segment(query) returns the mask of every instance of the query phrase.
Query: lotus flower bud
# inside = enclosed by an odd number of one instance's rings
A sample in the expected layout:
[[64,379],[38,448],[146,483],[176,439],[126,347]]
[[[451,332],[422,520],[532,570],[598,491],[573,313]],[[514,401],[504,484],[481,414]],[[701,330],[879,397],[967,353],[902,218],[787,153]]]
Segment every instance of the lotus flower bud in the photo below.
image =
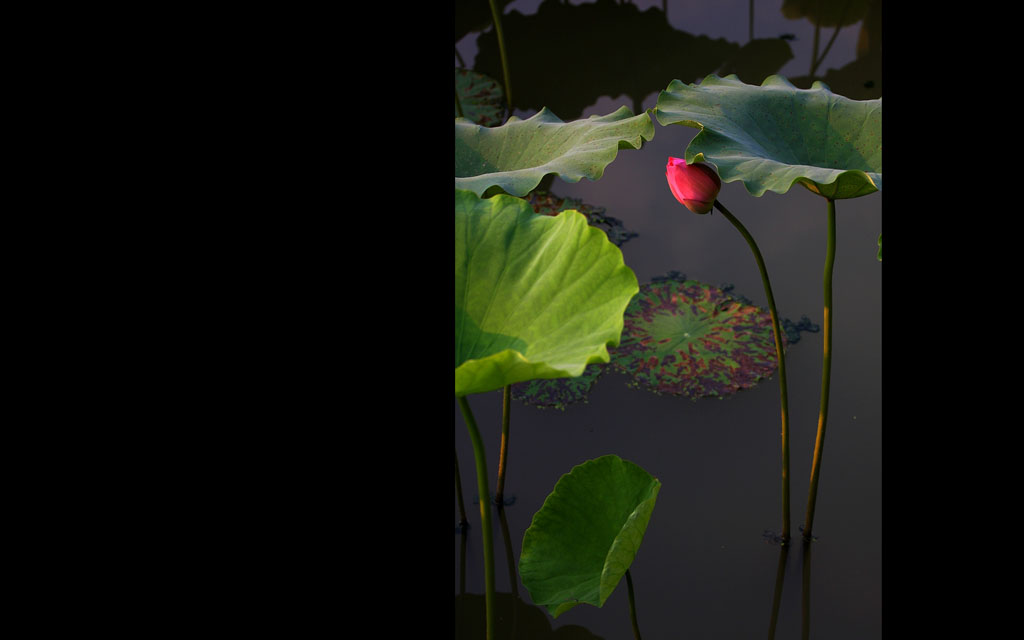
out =
[[667,181],[672,192],[678,201],[694,213],[703,214],[711,211],[721,187],[721,181],[714,168],[702,163],[687,164],[684,160],[679,158],[669,157],[666,172]]

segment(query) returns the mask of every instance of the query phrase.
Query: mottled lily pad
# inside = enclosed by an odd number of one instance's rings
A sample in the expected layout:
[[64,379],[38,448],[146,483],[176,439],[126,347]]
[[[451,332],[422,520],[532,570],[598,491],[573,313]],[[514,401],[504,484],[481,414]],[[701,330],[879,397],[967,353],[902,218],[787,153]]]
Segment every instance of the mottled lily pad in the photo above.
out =
[[548,191],[534,190],[526,198],[536,213],[547,215],[557,215],[560,211],[575,210],[584,214],[589,224],[605,231],[611,241],[621,247],[627,240],[637,237],[637,233],[625,229],[622,221],[606,214],[606,209],[589,205],[577,199],[561,197]]
[[661,483],[639,466],[614,455],[606,455],[578,465],[561,477],[524,534],[519,563],[520,577],[535,604],[546,607],[555,618],[577,604],[586,603],[599,607],[604,604],[631,565],[648,526]]
[[537,215],[523,199],[502,195],[483,200],[470,191],[455,190],[455,396],[482,393],[527,380],[580,376],[587,364],[609,361],[608,347],[618,345],[623,325],[623,312],[638,288],[636,276],[624,263],[622,253],[599,229],[589,226],[582,213],[567,210],[556,217]]
[[798,183],[815,193],[831,199],[853,198],[880,191],[882,187],[882,99],[857,101],[835,94],[823,82],[814,82],[810,89],[798,89],[782,76],[770,76],[760,86],[744,84],[734,74],[723,78],[710,74],[700,84],[688,85],[676,79],[659,96],[655,114],[661,125],[680,124],[701,129],[685,150],[685,161],[713,164],[724,182],[741,180],[749,193],[760,197],[767,190],[782,194]]
[[[632,385],[661,394],[669,394],[696,399],[706,397],[723,397],[751,387],[773,374],[778,365],[770,312],[745,302],[721,289],[692,280],[664,280],[643,285],[626,310],[622,340],[612,355],[612,365],[633,377]],[[789,342],[783,335],[784,348]]]
[[[489,127],[500,125],[504,120],[506,109],[504,96],[501,86],[493,79],[483,74],[465,68],[455,68],[455,89],[465,118],[478,125]],[[460,117],[456,106],[455,117]]]
[[577,377],[552,379],[548,380],[540,379],[519,383],[512,385],[512,397],[525,404],[539,408],[552,408],[564,411],[568,405],[586,401],[590,391],[598,379],[607,370],[607,364],[588,364],[582,375]]
[[536,187],[546,175],[553,174],[570,183],[579,182],[583,177],[596,182],[603,174],[605,167],[615,159],[619,149],[628,148],[639,149],[644,141],[653,139],[654,126],[647,112],[634,116],[628,107],[623,106],[613,113],[565,123],[546,108],[526,120],[513,116],[503,125],[489,128],[475,124],[464,118],[455,118],[455,188],[471,191],[483,198],[502,192],[517,196],[524,196]]

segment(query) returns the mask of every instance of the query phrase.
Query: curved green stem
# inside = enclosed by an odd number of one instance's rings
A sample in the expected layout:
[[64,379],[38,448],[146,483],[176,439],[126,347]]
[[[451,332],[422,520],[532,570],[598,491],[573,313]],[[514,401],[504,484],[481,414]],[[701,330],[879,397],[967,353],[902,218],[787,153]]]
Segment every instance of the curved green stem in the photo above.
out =
[[627,568],[625,575],[627,583],[629,606],[632,627],[635,640],[641,640],[637,619],[636,612],[634,590],[630,572]]
[[511,385],[505,385],[503,392],[502,433],[500,452],[499,457],[498,476],[495,502],[500,506],[504,506],[504,486],[505,482],[509,435],[511,402]]
[[505,96],[509,106],[510,115],[512,111],[512,98],[508,62],[508,58],[503,36],[500,17],[500,13],[495,0],[489,0],[494,25],[500,53],[504,78],[504,84]]
[[832,343],[832,281],[836,247],[836,213],[834,200],[828,198],[828,222],[826,259],[823,278],[824,300],[823,323],[823,359],[822,386],[817,434],[813,459],[808,501],[803,534],[804,539],[808,541],[812,540],[812,529],[826,429],[829,399]]
[[775,636],[782,593],[784,580],[786,560],[787,559],[789,546],[784,545],[780,549],[780,555],[777,567],[777,573],[773,598],[769,634],[769,640],[773,640]]
[[745,239],[753,253],[759,269],[772,320],[774,340],[778,362],[782,429],[781,433],[782,447],[782,500],[783,520],[782,545],[788,544],[790,540],[790,475],[789,471],[790,445],[788,402],[788,390],[783,343],[779,319],[765,263],[756,243],[751,235],[738,219],[729,212],[717,199],[714,205],[737,229]]
[[486,639],[493,640],[495,631],[495,577],[491,515],[487,474],[485,449],[474,418],[465,396],[459,396],[458,401],[473,445],[477,476],[480,508],[481,512],[485,577]]

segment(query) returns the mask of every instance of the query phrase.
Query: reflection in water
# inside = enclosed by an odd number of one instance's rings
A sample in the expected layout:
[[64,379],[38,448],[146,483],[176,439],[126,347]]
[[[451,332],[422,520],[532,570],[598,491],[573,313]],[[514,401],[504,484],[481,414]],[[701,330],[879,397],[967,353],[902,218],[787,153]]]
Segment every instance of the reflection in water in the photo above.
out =
[[[496,632],[494,640],[603,640],[585,628],[577,625],[566,625],[553,630],[548,614],[539,607],[528,604],[516,595],[509,593],[495,593]],[[463,594],[455,597],[455,606],[457,623],[455,640],[484,640],[484,596],[477,594]],[[514,632],[510,622],[514,619],[518,621],[518,625]]]
[[805,541],[803,545],[802,590],[802,600],[801,609],[802,615],[801,636],[803,640],[807,640],[810,636],[809,625],[810,627],[810,584],[811,544]]
[[[516,86],[514,107],[523,110],[538,110],[546,106],[563,120],[575,120],[600,96],[630,96],[634,113],[640,113],[644,97],[665,88],[674,77],[690,83],[725,67],[747,82],[759,84],[764,78],[778,71],[792,56],[788,43],[781,39],[757,40],[744,46],[724,40],[692,35],[674,28],[668,22],[663,8],[651,7],[644,11],[632,4],[618,4],[610,0],[574,5],[545,0],[534,15],[525,16],[514,9],[502,17],[502,28],[509,60],[511,82]],[[475,70],[494,78],[502,78],[501,58],[494,30],[479,35]]]
[[[855,100],[875,99],[882,97],[881,56],[881,0],[786,0],[783,6],[783,13],[787,18],[808,20],[816,26],[809,75],[789,78],[795,86],[806,89],[816,80],[823,80],[834,92]],[[838,69],[828,69],[823,75],[818,75],[824,60],[841,27],[861,22],[855,60]],[[834,27],[834,32],[823,50],[819,55],[819,35],[822,27]]]
[[789,545],[780,545],[780,553],[776,576],[775,586],[772,605],[769,635],[769,640],[774,640],[783,587],[786,562],[788,555]]

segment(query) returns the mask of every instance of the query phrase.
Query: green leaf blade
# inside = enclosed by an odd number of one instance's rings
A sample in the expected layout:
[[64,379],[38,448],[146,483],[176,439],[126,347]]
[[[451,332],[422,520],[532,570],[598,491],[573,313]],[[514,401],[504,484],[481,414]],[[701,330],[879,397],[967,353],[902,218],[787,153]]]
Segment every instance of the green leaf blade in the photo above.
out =
[[526,201],[502,195],[482,200],[471,192],[456,190],[456,298],[455,321],[456,396],[481,393],[526,380],[581,376],[587,364],[609,361],[608,347],[618,345],[623,327],[623,313],[631,297],[639,290],[635,274],[625,265],[621,252],[601,230],[588,225],[585,215],[571,210],[554,217],[535,214]]
[[769,190],[783,194],[797,183],[826,198],[837,199],[860,197],[882,189],[881,119],[881,99],[857,101],[832,93],[825,83],[816,82],[807,90],[798,89],[782,76],[770,76],[760,86],[743,84],[736,76],[719,77],[711,74],[698,85],[688,85],[674,79],[660,95],[654,114],[660,125],[679,124],[700,129],[685,151],[686,162],[702,161],[715,166],[724,182],[741,180],[749,193],[759,197]]
[[560,479],[524,535],[519,565],[520,575],[534,603],[546,607],[556,617],[578,603],[588,603],[599,607],[603,605],[632,563],[649,522],[661,483],[637,465],[612,454],[579,464]]
[[513,117],[500,127],[483,127],[461,118],[455,119],[455,188],[474,192],[481,197],[501,192],[517,196],[524,196],[536,187],[546,175],[555,174],[567,182],[575,183],[585,178],[596,182],[623,147],[637,149],[654,136],[654,126],[647,112],[634,116],[629,108],[624,106],[613,113],[565,123],[546,108],[526,120]]

